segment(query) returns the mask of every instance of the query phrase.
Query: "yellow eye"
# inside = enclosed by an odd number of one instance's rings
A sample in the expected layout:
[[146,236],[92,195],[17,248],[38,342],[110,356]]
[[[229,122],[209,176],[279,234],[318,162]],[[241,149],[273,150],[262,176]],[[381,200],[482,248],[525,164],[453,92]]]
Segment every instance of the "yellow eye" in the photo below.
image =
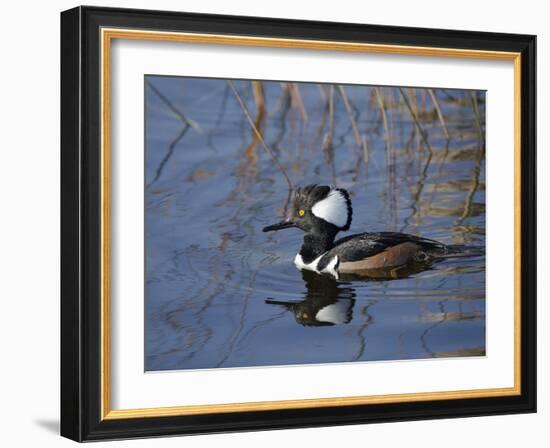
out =
[[299,216],[304,216],[305,212],[303,209],[300,209],[298,212]]

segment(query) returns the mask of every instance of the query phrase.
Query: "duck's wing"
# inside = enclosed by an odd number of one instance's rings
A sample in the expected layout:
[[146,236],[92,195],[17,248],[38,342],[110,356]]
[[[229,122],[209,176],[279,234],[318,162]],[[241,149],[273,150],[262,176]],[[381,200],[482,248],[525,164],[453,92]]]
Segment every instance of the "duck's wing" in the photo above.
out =
[[440,252],[445,251],[445,246],[437,241],[409,234],[396,232],[376,232],[372,233],[365,233],[348,236],[337,241],[332,249],[326,254],[331,257],[338,256],[340,262],[352,262],[361,260],[378,254],[394,246],[404,243],[409,242],[417,244],[423,250],[430,252]]

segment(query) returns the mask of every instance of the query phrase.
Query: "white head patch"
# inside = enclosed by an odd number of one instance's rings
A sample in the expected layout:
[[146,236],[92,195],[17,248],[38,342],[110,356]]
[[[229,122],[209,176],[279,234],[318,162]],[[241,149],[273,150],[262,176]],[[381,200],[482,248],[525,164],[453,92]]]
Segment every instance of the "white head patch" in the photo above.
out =
[[348,206],[348,200],[343,191],[338,189],[332,189],[325,198],[316,203],[311,210],[314,215],[343,229],[348,223],[349,215],[351,211]]

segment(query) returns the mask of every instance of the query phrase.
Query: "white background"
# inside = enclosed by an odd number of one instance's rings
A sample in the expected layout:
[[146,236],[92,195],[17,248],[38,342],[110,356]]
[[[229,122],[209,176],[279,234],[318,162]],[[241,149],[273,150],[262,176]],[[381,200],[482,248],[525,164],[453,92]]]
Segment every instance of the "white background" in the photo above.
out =
[[[0,120],[2,132],[0,189],[2,201],[0,240],[2,270],[0,327],[2,346],[0,377],[2,429],[0,439],[5,446],[69,446],[72,442],[57,437],[59,405],[59,132],[59,11],[77,5],[70,1],[28,2],[3,4],[1,34],[2,62],[0,100]],[[544,10],[544,1],[484,2],[465,0],[445,8],[440,1],[359,2],[351,0],[304,2],[288,1],[266,2],[237,0],[225,1],[103,1],[87,4],[218,13],[432,27],[538,34],[538,105],[540,126],[538,130],[539,212],[539,229],[548,228],[550,208],[545,198],[550,186],[548,173],[549,157],[543,147],[545,130],[543,124],[550,120],[550,95],[544,85],[550,58],[544,37],[549,35],[548,12]],[[247,447],[310,444],[327,447],[346,442],[390,446],[455,447],[492,445],[502,447],[524,445],[547,446],[550,436],[548,403],[550,399],[544,376],[547,371],[543,349],[549,342],[549,332],[542,328],[542,321],[548,318],[543,300],[548,294],[550,272],[543,251],[550,251],[550,238],[540,231],[539,241],[539,413],[535,415],[509,416],[264,432],[120,442],[108,446],[181,446],[198,447],[216,445]]]

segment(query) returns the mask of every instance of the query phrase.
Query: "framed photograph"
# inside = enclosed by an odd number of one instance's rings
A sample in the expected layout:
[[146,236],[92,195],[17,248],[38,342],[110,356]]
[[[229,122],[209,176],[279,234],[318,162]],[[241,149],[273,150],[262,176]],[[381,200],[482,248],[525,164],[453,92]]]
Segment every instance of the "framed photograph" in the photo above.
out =
[[87,7],[80,7],[61,13],[62,328],[61,434],[78,441],[532,412],[536,411],[535,36]]

